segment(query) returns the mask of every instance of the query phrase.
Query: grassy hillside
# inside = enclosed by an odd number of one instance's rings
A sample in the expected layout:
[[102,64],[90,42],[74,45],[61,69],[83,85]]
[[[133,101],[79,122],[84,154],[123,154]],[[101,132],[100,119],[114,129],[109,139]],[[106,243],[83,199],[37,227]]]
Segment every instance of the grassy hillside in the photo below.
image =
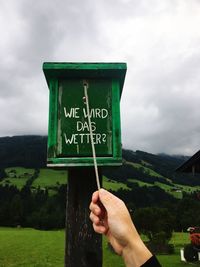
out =
[[[32,229],[1,228],[0,229],[0,266],[3,267],[53,267],[62,267],[64,259],[64,231],[40,231]],[[188,267],[192,265],[190,264],[181,262],[180,259],[179,249],[185,244],[189,242],[188,234],[184,233],[175,233],[172,238],[171,243],[175,245],[175,249],[176,253],[172,255],[159,255],[158,257],[161,263],[165,267]],[[104,255],[103,260],[103,267],[124,267],[122,259],[114,254],[107,248],[107,243],[104,239],[103,246]]]
[[60,170],[44,169],[40,169],[39,176],[34,181],[32,185],[33,187],[37,187],[40,186],[41,188],[45,188],[52,187],[63,184],[66,184],[67,182],[67,171],[65,170]]
[[152,169],[151,168],[152,165],[147,163],[143,161],[140,165],[140,163],[128,162],[127,160],[126,164],[132,165],[135,168],[141,170],[141,172],[149,174],[150,176],[159,177],[163,177],[162,175],[156,172]]
[[[43,168],[39,170],[39,174],[37,178],[33,181],[32,186],[32,188],[36,188],[38,187],[43,188],[47,188],[52,190],[56,189],[59,185],[68,183],[67,182],[67,175],[68,175],[66,170],[61,170],[45,169]],[[5,171],[8,177],[4,178],[0,183],[0,184],[5,185],[7,184],[16,186],[19,190],[20,189],[25,185],[27,181],[34,172],[34,169],[25,168],[21,167],[9,167],[11,168],[6,168]],[[103,177],[103,185],[105,189],[116,191],[120,189],[120,188],[125,189],[129,189],[127,185],[125,183],[114,181],[116,180],[107,179],[104,175]]]
[[[103,174],[111,180],[120,180],[120,182],[124,183],[123,179],[136,179],[145,182],[155,181],[159,179],[166,183],[168,178],[175,183],[193,186],[194,185],[200,185],[200,175],[193,177],[192,175],[175,173],[175,169],[183,163],[189,157],[181,156],[172,156],[163,154],[157,155],[141,151],[132,151],[123,149],[122,151],[123,159],[125,164],[119,168],[112,168],[107,172],[103,170]],[[5,168],[11,167],[22,166],[28,168],[38,169],[45,168],[46,164],[47,136],[16,136],[12,137],[0,137],[0,181],[1,179]],[[22,186],[22,180],[20,185],[18,186]]]
[[[169,178],[164,176],[152,169],[152,164],[149,163],[145,161],[141,161],[141,163],[137,163],[131,162],[126,161],[126,164],[130,165],[134,168],[141,171],[142,173],[147,174],[150,176],[149,182],[147,179],[145,182],[140,179],[134,178],[128,179],[129,182],[133,182],[138,184],[140,186],[157,186],[164,190],[165,192],[170,194],[177,198],[182,198],[182,197],[183,192],[190,193],[191,193],[195,191],[200,190],[200,186],[192,186],[180,184],[174,182]],[[157,181],[152,182],[153,177],[157,177]]]
[[[0,138],[0,184],[4,186],[2,192],[0,215],[3,214],[1,218],[4,223],[3,225],[21,225],[25,227],[39,227],[36,229],[55,229],[57,227],[43,228],[49,222],[58,222],[58,216],[62,223],[62,217],[57,215],[64,214],[65,192],[66,187],[59,186],[67,183],[67,171],[62,169],[58,170],[50,169],[45,168],[46,162],[46,137],[28,136],[13,138]],[[123,150],[123,165],[120,167],[103,169],[103,187],[109,190],[117,191],[116,193],[130,204],[129,208],[134,210],[134,216],[137,209],[151,204],[157,207],[160,203],[161,208],[165,208],[165,203],[176,219],[174,224],[180,228],[172,228],[181,231],[191,225],[198,216],[199,204],[198,200],[190,199],[185,199],[184,192],[192,192],[200,189],[200,176],[196,177],[179,174],[174,173],[174,170],[187,158],[183,157],[175,157],[164,155],[154,155],[146,152],[138,151]],[[0,266],[5,267],[32,267],[63,266],[64,256],[64,231],[41,231],[30,229],[22,229],[0,228]],[[175,254],[171,255],[159,255],[159,260],[164,267],[186,267],[190,264],[181,263],[179,250],[184,244],[189,242],[188,234],[178,233],[174,233],[171,243],[175,246]],[[124,267],[122,260],[108,249],[106,241],[104,239],[104,267],[108,267],[119,266]],[[6,216],[11,214],[15,219],[8,217],[6,223],[3,220]],[[8,185],[15,185],[19,190],[15,188],[5,186]],[[59,199],[57,196],[58,188],[63,190],[59,192]],[[46,192],[43,188],[48,188],[49,196]],[[29,196],[31,201],[27,200],[25,193]],[[60,224],[58,227],[63,228],[65,224]],[[184,222],[185,219],[191,218],[192,220]],[[42,190],[34,190],[39,187]],[[25,186],[24,190],[20,190]],[[33,220],[34,224],[30,224]],[[119,189],[126,189],[126,191]]]
[[114,181],[116,180],[111,180],[104,176],[103,177],[103,187],[108,190],[116,191],[120,189],[124,189],[128,190],[130,189],[125,183]]
[[[137,179],[137,177],[133,177],[127,180],[122,181],[118,181],[113,179],[109,179],[103,175],[103,187],[109,190],[116,191],[120,189],[125,189],[129,190],[128,183],[137,183],[140,187],[145,186],[149,187],[152,186],[157,186],[161,188],[166,192],[172,195],[177,198],[182,198],[183,191],[188,193],[200,190],[200,186],[191,186],[173,183],[170,179],[163,176],[151,169],[150,163],[147,168],[147,163],[142,163],[146,166],[138,163],[127,162],[127,164],[131,166],[131,168],[140,169],[141,172],[149,174],[149,179],[145,182],[140,179],[141,178]],[[41,188],[47,188],[51,190],[56,190],[59,185],[67,183],[67,170],[56,170],[43,168],[39,170],[38,177],[34,180],[31,186],[34,188],[40,187]],[[34,173],[34,169],[19,167],[10,167],[5,169],[7,175],[0,183],[0,184],[4,185],[8,184],[13,185],[20,189],[25,185],[27,181]],[[156,177],[156,181],[152,182],[153,177]]]
[[5,169],[5,174],[6,172],[7,177],[0,182],[0,184],[6,185],[7,184],[13,185],[18,186],[16,187],[20,189],[25,185],[27,181],[34,173],[34,169],[19,167],[10,167]]
[[[103,179],[103,186],[107,189],[115,191],[121,189],[129,189],[130,183],[137,183],[140,187],[145,186],[157,186],[161,188],[166,192],[177,198],[181,198],[184,191],[185,192],[192,192],[196,190],[200,190],[200,177],[194,177],[182,174],[177,174],[173,171],[188,157],[179,156],[159,155],[155,155],[145,152],[139,151],[123,150],[123,165],[117,168],[103,169],[104,178]],[[32,188],[48,188],[51,193],[56,190],[59,185],[67,183],[67,171],[63,170],[56,170],[44,168],[46,164],[46,145],[47,137],[37,136],[19,136],[15,137],[10,137],[0,138],[0,160],[0,168],[4,168],[6,177],[0,177],[0,184],[4,185],[9,184],[17,186],[20,189],[28,183],[29,181]],[[31,176],[35,176],[35,177],[30,181]],[[36,175],[35,173],[38,168],[39,171]],[[26,166],[24,167],[15,167],[17,166]],[[32,169],[28,167],[32,165]],[[5,166],[11,166],[6,168]]]
[[168,185],[161,182],[149,183],[145,182],[135,179],[128,179],[128,183],[129,182],[135,183],[141,187],[144,186],[150,187],[155,186],[157,186],[164,190],[165,192],[170,194],[177,198],[181,199],[184,192],[189,193],[191,193],[200,190],[200,186],[189,186],[172,183],[171,185]]
[[[59,171],[50,169],[46,169],[42,168],[44,169],[39,169],[39,173],[37,178],[33,181],[32,186],[32,188],[38,188],[36,187],[47,188],[51,187],[49,188],[55,187],[62,184],[65,184],[67,180],[67,170],[63,171],[63,170]],[[1,184],[5,185],[7,184],[14,185],[18,188],[21,189],[26,184],[27,180],[31,178],[35,171],[34,169],[19,167],[12,167],[4,169],[6,174],[7,174],[7,177],[3,179],[0,183]]]

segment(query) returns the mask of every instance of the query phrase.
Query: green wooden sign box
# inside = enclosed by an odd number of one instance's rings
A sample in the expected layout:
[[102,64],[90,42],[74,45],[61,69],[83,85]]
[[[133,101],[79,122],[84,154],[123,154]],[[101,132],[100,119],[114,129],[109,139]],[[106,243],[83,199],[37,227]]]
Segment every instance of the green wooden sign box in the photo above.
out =
[[90,114],[93,139],[95,147],[97,160],[97,164],[101,166],[109,166],[120,165],[122,161],[121,142],[120,109],[120,100],[126,72],[126,63],[58,63],[44,62],[43,69],[49,89],[49,117],[47,166],[54,167],[89,166],[93,166],[93,160],[86,106],[84,98],[84,82],[86,81],[88,85],[88,94],[90,109]]

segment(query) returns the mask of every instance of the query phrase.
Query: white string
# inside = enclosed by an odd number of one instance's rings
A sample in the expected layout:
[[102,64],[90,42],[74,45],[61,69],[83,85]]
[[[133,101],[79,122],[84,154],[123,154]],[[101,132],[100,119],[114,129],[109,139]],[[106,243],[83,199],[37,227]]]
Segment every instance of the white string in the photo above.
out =
[[87,114],[89,127],[90,137],[91,142],[92,150],[94,165],[95,173],[96,177],[96,181],[98,190],[100,190],[100,185],[98,169],[97,165],[96,154],[94,143],[92,130],[90,114],[89,102],[88,95],[88,91],[87,93],[88,87],[89,87],[87,82],[85,81],[83,82],[84,90],[85,99]]

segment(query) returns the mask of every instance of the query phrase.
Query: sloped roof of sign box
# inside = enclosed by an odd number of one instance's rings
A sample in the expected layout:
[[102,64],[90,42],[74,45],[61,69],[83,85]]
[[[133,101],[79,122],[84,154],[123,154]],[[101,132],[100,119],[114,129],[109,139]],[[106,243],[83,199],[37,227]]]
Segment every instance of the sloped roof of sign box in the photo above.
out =
[[122,93],[127,67],[127,63],[84,63],[64,62],[44,62],[43,65],[43,70],[48,84],[49,86],[49,80],[53,78],[59,78],[63,79],[67,78],[72,79],[76,78],[79,79],[84,79],[109,78],[118,79],[120,84],[120,93]]

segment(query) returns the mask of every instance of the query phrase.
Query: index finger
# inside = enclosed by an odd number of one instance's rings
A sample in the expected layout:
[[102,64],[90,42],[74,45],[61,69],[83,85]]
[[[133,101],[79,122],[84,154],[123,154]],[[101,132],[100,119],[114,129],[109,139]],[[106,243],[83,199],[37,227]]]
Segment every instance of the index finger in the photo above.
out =
[[95,191],[92,196],[92,201],[93,203],[97,203],[99,199],[99,191]]

